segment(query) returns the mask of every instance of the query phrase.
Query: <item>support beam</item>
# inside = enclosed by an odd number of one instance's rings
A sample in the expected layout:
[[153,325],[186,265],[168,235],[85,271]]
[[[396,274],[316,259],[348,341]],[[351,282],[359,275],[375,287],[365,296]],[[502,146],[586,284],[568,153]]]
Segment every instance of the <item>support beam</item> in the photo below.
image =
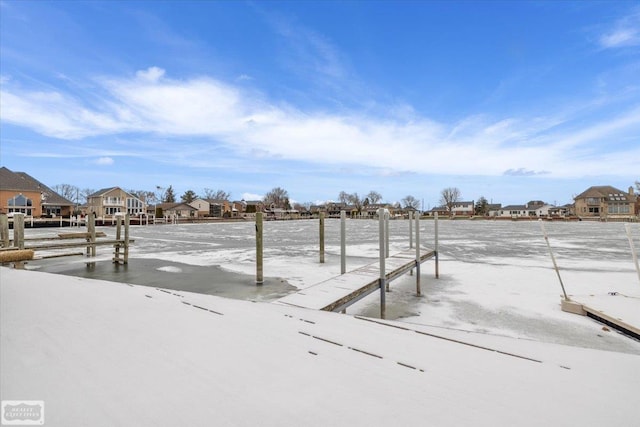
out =
[[319,218],[319,244],[320,258],[319,263],[325,263],[325,213],[320,211]]
[[346,211],[342,210],[340,213],[341,223],[341,274],[346,274]]
[[8,248],[10,243],[9,233],[8,216],[2,212],[0,215],[0,235],[1,247]]
[[263,274],[263,212],[257,212],[256,215],[255,230],[256,228],[256,285],[262,285],[264,281]]
[[24,230],[25,218],[24,214],[20,213],[15,213],[14,216],[13,228],[14,232],[13,246],[21,250],[25,249],[24,236]]
[[435,262],[435,277],[439,279],[439,257],[438,236],[438,214],[439,213],[435,212],[434,227],[435,228],[434,233],[434,240]]
[[420,256],[421,258],[420,249],[420,230],[419,217],[418,214],[415,218],[415,227],[416,259],[416,290],[417,296],[421,296],[421,282],[420,284],[421,276],[420,272],[421,268]]
[[380,274],[379,278],[380,284],[380,315],[381,319],[385,319],[386,311],[386,306],[385,295],[387,286],[386,282],[385,261],[386,256],[385,249],[385,218],[384,209],[380,208],[378,211],[379,221],[379,262]]

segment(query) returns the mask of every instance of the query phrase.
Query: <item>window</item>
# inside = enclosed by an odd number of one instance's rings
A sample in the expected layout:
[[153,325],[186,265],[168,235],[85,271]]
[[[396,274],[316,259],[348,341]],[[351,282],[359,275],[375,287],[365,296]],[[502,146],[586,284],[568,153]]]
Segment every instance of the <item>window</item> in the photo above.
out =
[[589,205],[599,205],[600,203],[600,199],[598,198],[592,197],[588,197],[590,198],[586,198],[586,203]]
[[29,207],[33,206],[33,204],[31,199],[27,198],[21,194],[19,194],[8,200],[8,206],[26,207],[29,206]]

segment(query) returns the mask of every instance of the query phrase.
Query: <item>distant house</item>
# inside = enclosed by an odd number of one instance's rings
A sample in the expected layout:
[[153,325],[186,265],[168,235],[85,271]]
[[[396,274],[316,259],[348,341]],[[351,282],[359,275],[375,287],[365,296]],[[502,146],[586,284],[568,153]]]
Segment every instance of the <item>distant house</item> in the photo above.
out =
[[87,197],[87,214],[93,214],[99,218],[109,218],[120,213],[127,213],[131,216],[137,216],[145,214],[147,210],[144,201],[118,187],[108,187],[95,192]]
[[487,215],[491,217],[495,217],[500,216],[500,212],[502,208],[502,204],[488,204],[487,207]]
[[509,217],[513,218],[520,217],[524,217],[529,215],[529,211],[526,205],[508,205],[501,208],[498,216],[503,217]]
[[174,217],[181,218],[194,218],[198,217],[198,209],[186,203],[163,203],[158,205],[162,212],[162,216],[166,218],[168,217],[170,218]]
[[28,216],[38,217],[47,216],[71,216],[74,203],[66,199],[44,184],[24,172],[14,172],[5,167],[0,167],[0,213],[12,214],[13,213],[22,213]]
[[453,216],[471,216],[475,214],[474,205],[474,201],[460,201],[453,203],[451,211]]
[[198,216],[203,217],[205,216],[221,218],[227,213],[231,216],[232,209],[230,204],[228,200],[210,199],[205,199],[199,198],[188,204],[199,210],[198,211]]
[[438,206],[433,208],[429,211],[429,215],[434,217],[436,213],[440,216],[447,216],[449,215],[449,211],[447,207],[445,206]]
[[575,197],[575,212],[579,217],[604,219],[611,218],[623,218],[632,217],[637,214],[636,209],[637,195],[635,195],[633,187],[629,187],[629,191],[625,192],[614,187],[610,186],[592,186]]

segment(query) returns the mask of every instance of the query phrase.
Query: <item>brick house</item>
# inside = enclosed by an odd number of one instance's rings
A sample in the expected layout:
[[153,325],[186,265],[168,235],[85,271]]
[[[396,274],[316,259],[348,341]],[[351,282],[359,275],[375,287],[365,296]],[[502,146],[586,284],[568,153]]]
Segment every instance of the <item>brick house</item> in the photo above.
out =
[[44,184],[24,172],[14,172],[5,167],[0,167],[0,213],[10,214],[18,212],[23,213],[27,216],[37,217],[48,216],[71,216],[74,203],[63,197]]
[[592,186],[574,198],[575,204],[575,214],[582,218],[597,218],[601,219],[614,218],[626,218],[633,217],[638,214],[636,209],[637,199],[633,187],[629,187],[629,191],[625,192],[614,187],[610,186]]

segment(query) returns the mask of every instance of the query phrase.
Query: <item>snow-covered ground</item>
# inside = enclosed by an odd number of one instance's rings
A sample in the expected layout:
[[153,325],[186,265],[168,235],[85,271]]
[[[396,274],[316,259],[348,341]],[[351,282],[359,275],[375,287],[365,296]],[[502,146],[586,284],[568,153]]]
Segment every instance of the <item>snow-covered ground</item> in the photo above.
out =
[[[97,267],[86,267],[82,257],[29,263],[38,272],[0,269],[1,299],[0,391],[3,400],[44,400],[46,407],[46,425],[480,425],[635,425],[640,383],[640,342],[619,334],[590,319],[560,311],[560,288],[538,222],[439,221],[440,279],[434,279],[432,260],[422,265],[422,298],[414,296],[414,277],[408,275],[394,282],[387,298],[387,313],[397,320],[380,321],[376,293],[349,308],[347,316],[265,303],[340,273],[339,221],[327,221],[327,263],[318,264],[317,221],[265,223],[265,285],[257,287],[253,281],[255,255],[253,223],[133,227],[134,244],[128,266],[112,266],[108,248],[99,249]],[[547,223],[547,230],[569,295],[599,295],[640,301],[640,287],[622,224],[582,223]],[[376,221],[347,221],[348,269],[374,262],[378,252]],[[391,252],[408,248],[408,221],[391,221]],[[422,245],[433,246],[434,222],[421,221]],[[90,280],[91,275],[139,285]],[[36,234],[54,233],[59,230],[37,230]],[[235,299],[206,295],[218,293]],[[634,223],[636,240],[640,231]]]
[[[387,296],[387,318],[425,325],[457,329],[640,354],[640,344],[614,332],[603,331],[601,325],[589,319],[560,311],[561,289],[546,246],[539,222],[487,221],[458,221],[440,220],[439,224],[440,278],[434,279],[434,261],[423,264],[421,281],[424,297],[416,298],[414,277],[406,276],[392,283],[392,291]],[[265,222],[264,272],[267,278],[264,287],[255,287],[255,233],[253,223],[190,224],[132,228],[131,235],[137,242],[131,247],[130,266],[125,269],[110,264],[110,251],[105,248],[98,252],[98,258],[106,260],[93,269],[87,269],[83,258],[59,259],[40,265],[40,270],[259,301],[269,301],[340,274],[340,220],[326,220],[326,264],[319,264],[318,221]],[[640,296],[640,287],[623,223],[554,222],[545,224],[567,293],[574,295],[607,294],[611,292]],[[377,261],[378,256],[378,222],[370,220],[347,220],[347,270]],[[390,221],[390,253],[407,249],[409,245],[409,222],[404,220]],[[351,307],[348,313],[379,317],[378,296],[374,294]],[[422,220],[420,225],[422,246],[434,247],[434,220]],[[634,223],[632,229],[640,248],[640,227]],[[113,228],[105,227],[103,231],[113,235]]]

